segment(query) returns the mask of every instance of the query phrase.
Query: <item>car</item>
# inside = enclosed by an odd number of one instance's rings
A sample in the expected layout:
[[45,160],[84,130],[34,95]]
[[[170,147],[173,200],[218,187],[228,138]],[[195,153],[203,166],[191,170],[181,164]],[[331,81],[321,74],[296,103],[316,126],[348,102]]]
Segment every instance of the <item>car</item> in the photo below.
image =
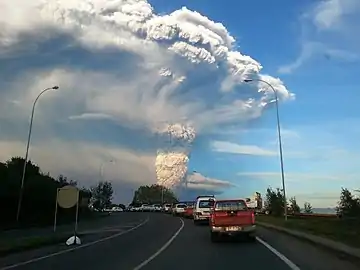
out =
[[176,203],[173,203],[170,208],[170,209],[169,213],[172,214],[174,214],[175,213]]
[[210,233],[211,242],[215,242],[219,241],[222,236],[244,236],[251,241],[255,241],[256,238],[255,233],[256,233],[255,216],[254,211],[250,210],[247,206],[245,201],[241,199],[235,200],[216,200],[211,210],[210,223],[209,221]]
[[162,210],[162,208],[160,204],[156,204],[152,205],[154,206],[154,211],[157,212],[161,212]]
[[165,213],[169,213],[171,209],[171,204],[164,204],[163,209],[163,210]]
[[195,225],[197,225],[201,223],[208,223],[210,216],[210,211],[215,199],[214,195],[208,195],[206,196],[198,196],[194,205],[193,212],[193,221]]
[[184,216],[184,217],[189,218],[193,218],[193,212],[194,206],[194,202],[190,202],[192,203],[187,203],[187,205],[185,209]]
[[139,209],[140,211],[145,212],[149,211],[149,206],[150,208],[149,204],[142,204]]
[[182,215],[184,214],[186,206],[187,205],[183,203],[180,203],[176,204],[174,208],[173,215],[177,216]]

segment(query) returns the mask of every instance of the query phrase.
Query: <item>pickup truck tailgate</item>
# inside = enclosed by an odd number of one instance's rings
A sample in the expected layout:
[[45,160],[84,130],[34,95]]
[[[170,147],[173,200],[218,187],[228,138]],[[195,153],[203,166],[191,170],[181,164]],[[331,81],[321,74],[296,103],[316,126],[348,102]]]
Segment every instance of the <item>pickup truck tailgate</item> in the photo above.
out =
[[214,226],[218,226],[245,225],[249,225],[253,224],[253,214],[251,211],[237,210],[230,210],[226,211],[216,211],[212,214],[213,224]]

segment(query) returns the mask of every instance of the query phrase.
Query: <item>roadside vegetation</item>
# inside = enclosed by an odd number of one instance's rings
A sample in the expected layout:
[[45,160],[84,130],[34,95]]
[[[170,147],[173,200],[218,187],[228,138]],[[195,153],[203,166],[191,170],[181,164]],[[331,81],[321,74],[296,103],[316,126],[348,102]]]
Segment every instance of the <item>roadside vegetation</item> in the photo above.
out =
[[143,204],[153,204],[170,203],[174,203],[178,202],[178,200],[176,196],[172,190],[163,186],[155,184],[151,185],[147,185],[141,186],[134,192],[133,200],[130,206],[140,206]]
[[[284,221],[284,197],[281,189],[276,189],[268,188],[266,194],[265,209],[268,211],[269,215],[260,215],[257,217],[257,221],[285,227],[290,229],[302,231],[335,240],[356,247],[360,247],[360,236],[359,232],[360,224],[360,202],[359,198],[354,197],[348,189],[342,188],[338,204],[336,208],[336,214],[332,215],[316,215],[316,214],[308,216],[301,214],[299,205],[298,205],[295,197],[290,198],[288,204],[288,220]],[[303,206],[305,214],[309,214],[313,213],[311,204],[307,202]]]
[[[40,167],[28,160],[24,184],[24,193],[19,222],[16,222],[16,215],[18,203],[22,172],[24,163],[24,159],[19,157],[14,157],[4,163],[0,163],[0,205],[4,206],[0,208],[0,230],[25,227],[38,226],[45,226],[53,224],[57,189],[67,185],[77,186],[77,182],[62,175],[58,176],[56,179],[50,176],[48,172],[43,172]],[[79,222],[83,219],[93,218],[99,215],[89,210],[88,205],[90,197],[96,205],[103,206],[111,206],[112,192],[111,183],[105,182],[100,182],[97,186],[90,188],[80,188],[80,193]],[[75,212],[75,207],[68,209],[58,208],[57,222],[59,225],[65,223],[74,222]]]

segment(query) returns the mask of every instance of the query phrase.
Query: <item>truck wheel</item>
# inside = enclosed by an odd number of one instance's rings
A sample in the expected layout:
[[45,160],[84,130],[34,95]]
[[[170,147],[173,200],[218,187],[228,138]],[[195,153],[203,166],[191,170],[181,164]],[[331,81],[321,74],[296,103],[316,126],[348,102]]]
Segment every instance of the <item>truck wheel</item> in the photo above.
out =
[[215,232],[210,232],[210,236],[211,240],[212,243],[216,243],[219,242],[219,234]]

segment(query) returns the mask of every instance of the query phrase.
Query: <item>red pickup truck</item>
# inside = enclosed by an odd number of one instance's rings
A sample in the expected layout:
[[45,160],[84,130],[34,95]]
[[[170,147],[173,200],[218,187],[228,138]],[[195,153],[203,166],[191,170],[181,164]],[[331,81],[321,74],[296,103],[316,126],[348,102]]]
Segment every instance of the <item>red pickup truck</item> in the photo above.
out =
[[256,239],[255,234],[256,229],[255,220],[255,216],[254,212],[248,209],[245,200],[216,200],[211,210],[210,219],[209,223],[210,227],[211,241],[216,242],[220,240],[221,236],[237,236],[244,235],[248,240],[253,241]]

